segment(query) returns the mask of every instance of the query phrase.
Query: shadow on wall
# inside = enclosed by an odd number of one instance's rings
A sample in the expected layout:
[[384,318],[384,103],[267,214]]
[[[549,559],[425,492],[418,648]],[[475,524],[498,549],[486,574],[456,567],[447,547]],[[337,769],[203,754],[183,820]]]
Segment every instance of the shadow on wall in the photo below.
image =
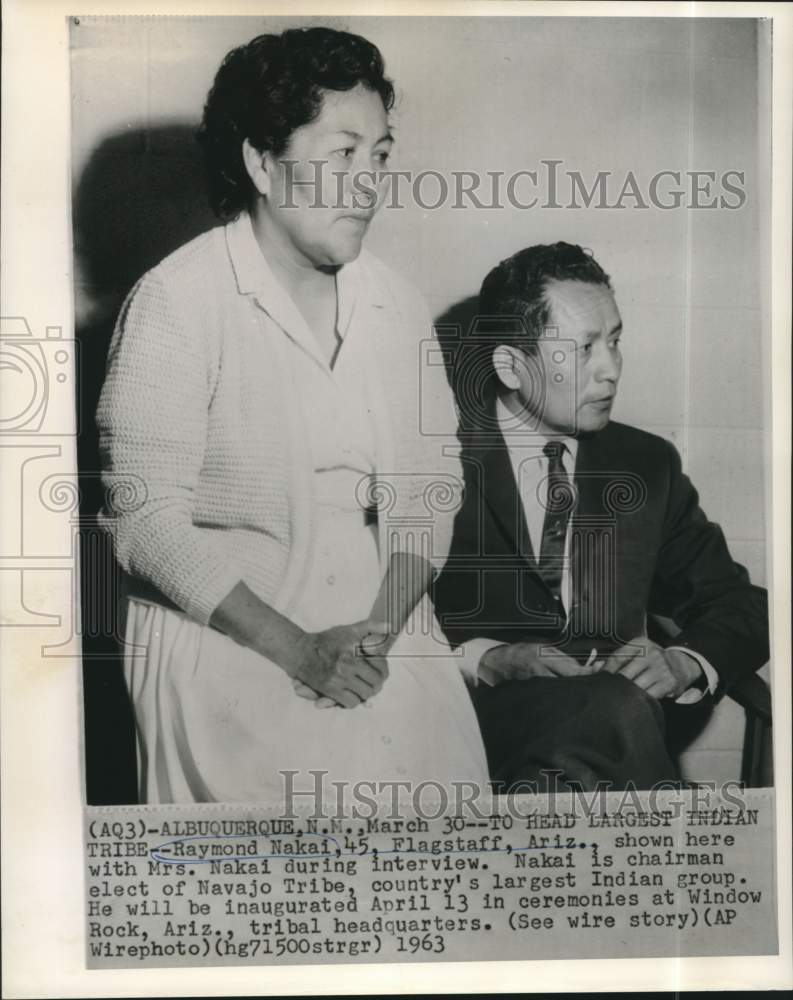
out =
[[474,409],[469,405],[472,401],[471,392],[479,381],[474,373],[466,372],[460,361],[459,347],[462,339],[469,333],[478,314],[478,295],[473,295],[460,300],[452,305],[433,321],[439,343],[443,350],[447,377],[455,397],[460,420],[461,430],[474,425],[477,410],[484,404],[484,400],[475,394],[473,401]]
[[73,205],[76,331],[80,361],[77,386],[80,430],[77,442],[81,492],[81,541],[86,779],[88,804],[134,803],[137,799],[133,719],[123,680],[118,633],[118,576],[106,536],[98,534],[94,524],[104,496],[97,474],[100,468],[95,413],[104,375],[108,346],[120,306],[137,279],[173,250],[216,224],[206,198],[203,165],[193,126],[178,125],[121,133],[108,138],[93,152],[75,186]]

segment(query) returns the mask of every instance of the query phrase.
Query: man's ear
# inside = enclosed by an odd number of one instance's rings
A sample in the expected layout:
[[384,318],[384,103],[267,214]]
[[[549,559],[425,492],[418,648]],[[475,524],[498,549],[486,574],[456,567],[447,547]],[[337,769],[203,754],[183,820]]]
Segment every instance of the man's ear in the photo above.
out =
[[519,368],[519,361],[516,351],[507,345],[501,345],[493,350],[492,361],[493,367],[499,380],[506,389],[513,391],[520,387]]
[[257,150],[247,138],[243,141],[242,148],[243,160],[248,174],[257,192],[264,197],[269,196],[271,189],[271,178],[270,173],[271,167],[269,153]]

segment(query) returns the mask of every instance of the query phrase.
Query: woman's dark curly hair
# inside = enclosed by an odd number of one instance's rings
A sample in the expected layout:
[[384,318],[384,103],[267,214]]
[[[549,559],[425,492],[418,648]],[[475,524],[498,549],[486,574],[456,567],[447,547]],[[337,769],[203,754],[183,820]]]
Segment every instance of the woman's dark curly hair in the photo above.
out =
[[280,35],[263,34],[228,53],[218,71],[207,99],[197,139],[202,147],[208,175],[209,199],[214,213],[223,220],[234,219],[248,204],[252,186],[242,158],[242,143],[247,138],[256,149],[278,156],[285,151],[293,131],[315,119],[320,114],[323,90],[348,91],[361,83],[380,96],[387,112],[393,107],[394,85],[385,77],[383,58],[375,46],[358,35],[322,27],[287,29]]

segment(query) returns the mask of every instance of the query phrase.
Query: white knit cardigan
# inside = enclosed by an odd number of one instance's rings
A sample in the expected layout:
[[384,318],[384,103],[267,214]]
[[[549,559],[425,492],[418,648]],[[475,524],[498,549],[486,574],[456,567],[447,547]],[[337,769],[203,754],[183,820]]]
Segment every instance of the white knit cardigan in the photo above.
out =
[[[313,539],[312,466],[302,415],[307,401],[291,380],[288,351],[309,349],[307,326],[269,269],[253,235],[250,218],[244,213],[236,221],[197,237],[161,262],[138,282],[122,308],[110,348],[107,373],[97,412],[103,473],[109,494],[124,501],[105,510],[101,521],[114,535],[117,558],[143,594],[173,604],[203,624],[240,579],[262,598],[287,615],[299,597],[310,562]],[[356,281],[355,322],[366,323],[378,369],[372,391],[379,465],[372,498],[379,502],[380,547],[383,570],[389,553],[398,549],[418,552],[440,567],[449,551],[452,518],[461,498],[461,477],[455,446],[456,416],[428,311],[415,290],[372,255],[365,253],[341,270]]]

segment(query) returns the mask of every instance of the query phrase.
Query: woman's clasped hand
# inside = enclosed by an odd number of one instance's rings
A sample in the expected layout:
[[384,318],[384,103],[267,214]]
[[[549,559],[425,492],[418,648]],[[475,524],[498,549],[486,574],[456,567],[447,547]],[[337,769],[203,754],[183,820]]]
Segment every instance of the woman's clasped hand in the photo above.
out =
[[316,700],[318,707],[339,706],[353,708],[366,702],[381,690],[388,677],[389,671],[386,655],[388,627],[386,623],[365,620],[354,624],[333,627],[317,632],[304,634],[298,641],[298,667],[293,677],[296,693],[303,697]]

